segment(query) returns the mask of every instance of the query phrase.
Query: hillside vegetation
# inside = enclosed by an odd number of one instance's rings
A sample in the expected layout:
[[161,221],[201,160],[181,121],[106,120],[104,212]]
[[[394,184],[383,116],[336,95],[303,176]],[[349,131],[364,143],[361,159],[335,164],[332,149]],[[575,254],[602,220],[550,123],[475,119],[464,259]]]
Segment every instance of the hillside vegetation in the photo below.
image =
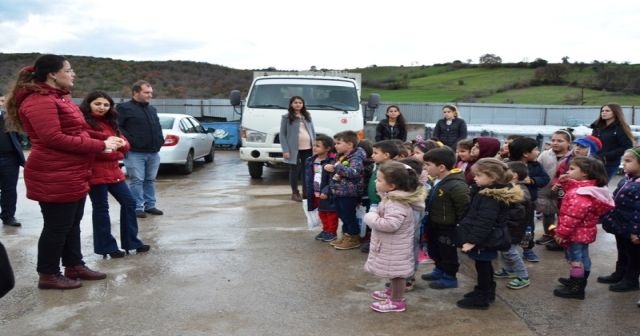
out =
[[[372,92],[380,93],[383,102],[461,102],[496,103],[598,105],[608,102],[617,102],[624,105],[640,105],[640,65],[605,63],[595,61],[591,64],[576,63],[548,64],[545,60],[538,59],[530,63],[500,64],[469,64],[458,62],[430,66],[400,67],[373,66],[346,70],[363,74],[363,98]],[[240,70],[207,63],[184,61],[141,62],[79,56],[68,56],[77,75],[73,95],[78,98],[95,89],[104,90],[116,97],[129,97],[131,84],[138,79],[146,79],[153,84],[155,98],[226,98],[231,90],[239,89],[246,95],[252,79],[252,70]],[[5,92],[21,67],[32,64],[39,54],[0,54],[0,90]],[[255,69],[273,71],[274,69]]]

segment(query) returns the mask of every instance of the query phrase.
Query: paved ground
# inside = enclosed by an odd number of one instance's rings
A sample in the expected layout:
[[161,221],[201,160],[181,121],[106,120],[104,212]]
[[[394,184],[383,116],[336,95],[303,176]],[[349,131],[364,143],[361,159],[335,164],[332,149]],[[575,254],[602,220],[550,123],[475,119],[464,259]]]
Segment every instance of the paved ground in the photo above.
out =
[[[213,165],[199,165],[191,176],[161,173],[158,183],[158,205],[166,215],[140,220],[140,237],[152,246],[151,253],[110,260],[92,253],[90,206],[86,207],[85,219],[82,225],[83,249],[88,266],[109,273],[108,280],[84,283],[82,288],[70,291],[38,290],[35,268],[37,240],[41,229],[41,217],[37,203],[24,199],[24,188],[21,180],[18,217],[24,224],[22,228],[0,228],[0,239],[8,248],[17,278],[17,287],[0,301],[0,335],[384,335],[640,335],[638,293],[612,293],[603,285],[591,280],[585,301],[557,299],[552,294],[557,277],[568,275],[561,253],[538,249],[544,261],[529,265],[533,285],[523,290],[508,290],[500,280],[495,304],[487,311],[469,311],[456,308],[455,302],[475,284],[473,266],[463,255],[459,289],[441,291],[431,290],[420,280],[415,290],[407,294],[408,311],[397,314],[381,314],[369,310],[369,291],[381,288],[384,282],[364,272],[362,268],[366,256],[357,250],[338,251],[312,239],[316,233],[307,231],[300,203],[290,202],[285,173],[266,169],[264,179],[252,181],[236,152],[218,151]],[[601,232],[591,251],[594,277],[610,272],[613,267],[615,249],[612,237]],[[423,265],[420,273],[429,271],[432,266]],[[117,233],[117,219],[113,231]]]

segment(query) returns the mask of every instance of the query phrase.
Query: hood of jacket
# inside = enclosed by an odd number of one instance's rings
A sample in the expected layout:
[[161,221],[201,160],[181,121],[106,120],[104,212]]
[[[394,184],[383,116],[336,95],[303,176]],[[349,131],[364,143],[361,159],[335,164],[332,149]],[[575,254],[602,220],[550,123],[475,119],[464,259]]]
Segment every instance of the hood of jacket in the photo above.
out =
[[494,157],[499,151],[501,146],[500,142],[497,138],[491,137],[478,137],[473,139],[473,144],[477,143],[479,147],[479,154],[477,159],[476,157],[476,161],[481,158]]
[[524,200],[524,193],[519,185],[495,185],[492,187],[487,187],[480,189],[478,193],[485,196],[491,197],[499,201],[508,205],[521,202]]
[[425,201],[427,194],[426,187],[421,183],[414,192],[410,192],[397,190],[391,191],[383,195],[382,198],[386,198],[390,200],[399,202],[407,204],[411,206],[415,210],[419,211],[425,209]]
[[610,207],[614,206],[614,201],[612,196],[609,190],[606,186],[602,187],[598,187],[595,180],[584,180],[580,181],[569,179],[565,185],[566,189],[572,188],[576,188],[576,194],[580,195],[589,196],[593,197],[596,202],[606,207]]
[[50,95],[65,96],[71,93],[67,90],[63,90],[52,87],[45,83],[36,82],[34,86],[23,87],[16,90],[15,97],[17,106],[20,106],[23,101],[30,95],[36,93],[46,95]]

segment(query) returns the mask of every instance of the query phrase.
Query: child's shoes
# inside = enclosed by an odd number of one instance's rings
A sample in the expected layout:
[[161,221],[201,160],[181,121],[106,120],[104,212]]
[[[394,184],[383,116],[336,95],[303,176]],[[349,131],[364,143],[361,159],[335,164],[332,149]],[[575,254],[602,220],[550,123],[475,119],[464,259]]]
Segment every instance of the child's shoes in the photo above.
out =
[[406,310],[406,301],[392,301],[389,297],[387,300],[374,302],[370,305],[370,308],[378,312],[386,313],[387,312],[402,312]]
[[391,296],[391,290],[390,288],[386,288],[383,290],[375,291],[371,293],[371,297],[379,301],[383,301],[390,298]]

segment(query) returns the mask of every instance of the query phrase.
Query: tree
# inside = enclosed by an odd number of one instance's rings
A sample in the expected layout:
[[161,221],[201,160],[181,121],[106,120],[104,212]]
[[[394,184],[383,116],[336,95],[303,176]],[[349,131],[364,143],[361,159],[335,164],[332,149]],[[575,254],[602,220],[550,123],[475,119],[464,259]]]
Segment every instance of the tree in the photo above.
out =
[[563,64],[550,64],[543,67],[538,68],[535,70],[534,77],[535,80],[543,84],[562,84],[566,83],[566,77],[569,73],[569,69],[567,65]]
[[546,66],[548,63],[549,62],[541,58],[536,58],[534,61],[529,64],[530,68],[536,68]]
[[502,63],[502,58],[494,54],[484,54],[479,58],[479,62],[481,66],[494,67]]
[[563,64],[568,64],[569,62],[569,58],[571,57],[567,56],[565,56],[561,58]]
[[310,71],[314,71],[313,72],[317,71],[317,67],[314,65],[313,65],[310,67]]

